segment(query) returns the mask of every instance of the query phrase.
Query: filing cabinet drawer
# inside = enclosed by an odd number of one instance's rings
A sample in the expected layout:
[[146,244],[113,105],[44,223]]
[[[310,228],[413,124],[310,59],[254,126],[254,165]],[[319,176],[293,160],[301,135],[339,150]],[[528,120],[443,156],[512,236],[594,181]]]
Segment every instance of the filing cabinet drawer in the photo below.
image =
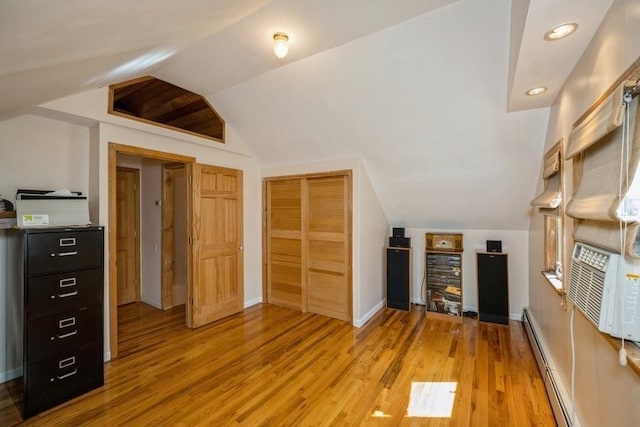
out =
[[28,278],[25,297],[27,302],[27,320],[32,320],[49,316],[78,308],[93,305],[98,305],[102,303],[103,283],[102,273],[99,268],[70,272],[44,276],[40,276]]
[[39,233],[28,233],[28,253],[26,257],[29,275],[33,275],[82,269],[101,266],[102,258],[103,235],[101,231],[75,231]]
[[47,359],[29,366],[26,369],[24,412],[27,417],[102,385],[104,380],[102,341],[83,348],[70,351],[54,358]]
[[102,342],[102,311],[101,306],[93,306],[88,308],[77,310],[54,316],[33,321],[27,323],[27,351],[30,356],[29,364],[57,355],[64,353],[96,341]]
[[6,230],[12,255],[7,263],[8,286],[6,300],[17,306],[7,313],[7,349],[13,354],[21,350],[23,356],[20,370],[21,384],[9,391],[25,419],[102,385],[104,381],[104,349],[103,310],[104,275],[103,226],[89,227],[63,227],[17,230]]

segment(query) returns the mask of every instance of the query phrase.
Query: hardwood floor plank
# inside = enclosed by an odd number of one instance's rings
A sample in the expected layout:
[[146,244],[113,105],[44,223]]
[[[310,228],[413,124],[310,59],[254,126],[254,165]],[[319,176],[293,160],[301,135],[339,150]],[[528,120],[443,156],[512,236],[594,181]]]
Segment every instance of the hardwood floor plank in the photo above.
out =
[[[120,358],[105,364],[105,386],[23,422],[5,387],[0,387],[0,425],[45,425],[122,426],[126,425],[181,426],[361,426],[555,426],[542,380],[522,326],[517,321],[508,326],[481,323],[467,318],[462,324],[436,319],[427,319],[419,306],[410,313],[384,309],[364,327],[357,329],[342,321],[280,307],[261,304],[197,330],[184,327],[184,307],[178,307],[165,312],[138,303],[121,307],[119,312]],[[409,402],[421,396],[411,396],[411,388],[430,383],[456,383],[451,417],[408,417]],[[426,408],[431,401],[422,399],[417,402]]]

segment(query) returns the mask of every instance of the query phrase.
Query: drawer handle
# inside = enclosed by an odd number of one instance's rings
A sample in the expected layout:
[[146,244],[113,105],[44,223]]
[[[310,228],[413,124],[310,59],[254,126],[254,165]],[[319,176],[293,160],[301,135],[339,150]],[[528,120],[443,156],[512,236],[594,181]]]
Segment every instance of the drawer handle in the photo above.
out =
[[63,319],[59,321],[59,327],[60,329],[65,328],[70,326],[74,326],[76,323],[76,318],[74,317],[70,317],[72,318]]
[[65,334],[54,336],[51,337],[50,340],[53,341],[57,338],[58,339],[63,339],[76,335],[78,331],[77,330],[77,329],[73,331]]
[[71,278],[61,279],[59,282],[59,287],[61,288],[75,286],[77,282],[75,277]]
[[59,258],[60,257],[69,256],[74,256],[78,254],[78,252],[76,251],[73,251],[69,252],[64,252],[58,253]]
[[[66,378],[70,377],[76,374],[77,374],[77,369],[74,369],[73,371],[67,374],[59,376],[57,376],[55,377],[59,380],[62,380]],[[52,381],[54,380],[52,379],[51,379]]]
[[60,298],[64,298],[74,296],[78,294],[78,293],[77,289],[76,291],[68,292],[68,293],[52,295],[51,298],[51,299],[55,299],[56,297]]
[[76,238],[63,238],[59,239],[59,246],[63,247],[70,246],[75,246],[76,244]]
[[76,363],[76,359],[75,356],[73,356],[66,359],[62,360],[59,361],[59,369],[62,369],[73,365]]

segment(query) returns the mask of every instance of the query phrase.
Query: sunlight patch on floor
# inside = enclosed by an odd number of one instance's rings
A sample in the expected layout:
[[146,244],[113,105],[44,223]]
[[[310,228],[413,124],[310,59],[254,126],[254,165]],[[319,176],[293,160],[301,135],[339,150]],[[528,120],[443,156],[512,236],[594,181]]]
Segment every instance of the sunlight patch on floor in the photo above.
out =
[[407,417],[436,417],[441,418],[445,417],[450,418],[452,414],[453,405],[458,382],[412,382],[410,400],[407,410]]
[[392,416],[387,414],[380,410],[376,410],[372,413],[372,417],[377,418],[389,418]]

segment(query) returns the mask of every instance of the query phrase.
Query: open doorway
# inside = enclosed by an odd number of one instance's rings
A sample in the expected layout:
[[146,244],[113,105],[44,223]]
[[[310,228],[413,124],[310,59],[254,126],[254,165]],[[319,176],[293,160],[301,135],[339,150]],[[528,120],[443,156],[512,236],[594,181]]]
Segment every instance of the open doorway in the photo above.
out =
[[[115,176],[110,185],[110,228],[116,232],[110,234],[110,247],[117,249],[110,251],[109,264],[111,273],[109,310],[110,316],[110,345],[112,358],[128,353],[139,351],[149,344],[146,338],[169,326],[187,327],[186,299],[188,251],[186,247],[187,237],[187,210],[186,165],[193,163],[193,159],[189,157],[112,144],[110,159],[110,170]],[[165,292],[164,279],[167,264],[181,274],[181,280],[172,280],[178,287],[172,285],[169,292]],[[173,182],[169,192],[165,187],[165,165],[174,170],[182,170],[182,177]],[[168,252],[166,226],[170,223],[172,250]],[[182,203],[177,212],[173,209],[178,201]],[[182,248],[177,250],[175,244],[183,244]]]
[[186,326],[186,276],[187,228],[186,208],[187,186],[184,164],[144,156],[119,153],[117,157],[116,187],[117,245],[117,267],[118,343],[122,356],[142,350],[151,344],[146,336],[157,336],[165,327]]
[[[158,174],[153,183],[162,183],[162,165],[173,163],[184,164],[187,185],[186,198],[186,246],[184,250],[186,263],[186,295],[180,320],[186,327],[197,328],[243,310],[244,302],[243,275],[243,175],[241,170],[197,163],[194,158],[180,155],[113,143],[109,143],[108,233],[109,309],[109,334],[111,357],[118,358],[119,319],[117,278],[119,271],[117,251],[117,229],[118,225],[116,180],[118,156],[124,154],[148,163],[153,163]],[[145,257],[149,255],[161,260],[162,236],[144,231],[147,226],[156,222],[161,223],[162,197],[162,191],[154,194],[146,191],[145,174],[141,174],[141,205],[148,198],[152,207],[151,213],[141,212],[141,265],[142,275],[140,295],[142,300],[149,298],[155,300],[161,314],[174,310],[161,311],[162,301],[161,290],[154,294],[148,293],[144,285]],[[155,284],[162,283],[161,268],[151,270],[156,275]],[[161,334],[161,338],[155,337],[156,342],[168,337]],[[174,284],[174,297],[179,293]],[[148,240],[144,236],[157,236]],[[157,219],[151,218],[152,213]]]

